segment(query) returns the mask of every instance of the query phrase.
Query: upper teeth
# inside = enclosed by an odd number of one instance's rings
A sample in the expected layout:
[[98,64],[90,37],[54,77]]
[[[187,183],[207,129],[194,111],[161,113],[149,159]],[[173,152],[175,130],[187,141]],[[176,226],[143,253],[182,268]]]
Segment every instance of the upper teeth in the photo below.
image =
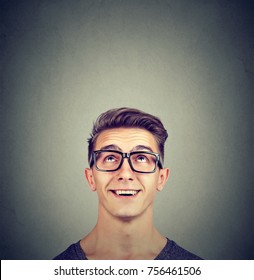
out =
[[118,195],[123,195],[121,194],[128,195],[134,195],[138,193],[138,191],[134,190],[117,190],[114,192]]

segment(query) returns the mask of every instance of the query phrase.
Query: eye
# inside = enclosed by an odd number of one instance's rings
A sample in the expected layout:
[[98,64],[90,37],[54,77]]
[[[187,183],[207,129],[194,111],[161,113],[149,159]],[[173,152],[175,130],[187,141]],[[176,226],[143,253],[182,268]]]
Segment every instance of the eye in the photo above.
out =
[[113,162],[117,161],[117,158],[113,155],[109,155],[105,157],[104,161],[107,162]]
[[145,163],[146,161],[147,163],[147,159],[148,160],[146,156],[142,155],[138,155],[136,158],[136,161]]

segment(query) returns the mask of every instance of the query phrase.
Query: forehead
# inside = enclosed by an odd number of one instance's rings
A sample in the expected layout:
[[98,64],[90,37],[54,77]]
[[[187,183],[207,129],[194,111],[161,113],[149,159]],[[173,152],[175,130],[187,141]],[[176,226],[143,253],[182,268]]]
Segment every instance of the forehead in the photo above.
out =
[[115,145],[125,152],[129,152],[130,151],[137,146],[142,145],[150,147],[154,152],[159,152],[158,150],[158,146],[155,138],[152,133],[144,129],[136,128],[113,128],[115,129],[110,129],[106,130],[99,134],[99,135],[95,144],[95,150],[98,150],[106,146],[111,145]]

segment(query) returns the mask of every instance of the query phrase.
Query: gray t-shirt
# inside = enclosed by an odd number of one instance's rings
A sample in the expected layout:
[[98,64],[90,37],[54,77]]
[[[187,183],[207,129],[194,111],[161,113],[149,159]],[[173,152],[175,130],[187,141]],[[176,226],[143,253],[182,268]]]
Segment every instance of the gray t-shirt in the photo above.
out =
[[[201,260],[201,258],[190,252],[181,247],[174,242],[174,241],[167,239],[167,243],[166,244],[162,250],[157,256],[154,260]],[[71,245],[64,251],[60,254],[55,257],[54,260],[88,260],[85,254],[80,245],[80,241],[78,241],[78,242]]]

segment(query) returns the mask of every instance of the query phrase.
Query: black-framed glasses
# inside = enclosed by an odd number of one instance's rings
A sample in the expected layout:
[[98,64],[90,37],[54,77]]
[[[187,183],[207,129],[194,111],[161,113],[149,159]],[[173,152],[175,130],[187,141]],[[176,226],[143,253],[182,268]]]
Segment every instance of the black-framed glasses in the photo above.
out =
[[109,172],[116,171],[121,168],[122,165],[125,158],[127,158],[130,166],[133,171],[140,173],[153,173],[156,171],[156,167],[163,168],[162,164],[160,160],[160,155],[156,153],[145,151],[136,151],[128,153],[123,153],[119,151],[113,150],[98,150],[93,152],[93,162],[95,166],[98,171]]

